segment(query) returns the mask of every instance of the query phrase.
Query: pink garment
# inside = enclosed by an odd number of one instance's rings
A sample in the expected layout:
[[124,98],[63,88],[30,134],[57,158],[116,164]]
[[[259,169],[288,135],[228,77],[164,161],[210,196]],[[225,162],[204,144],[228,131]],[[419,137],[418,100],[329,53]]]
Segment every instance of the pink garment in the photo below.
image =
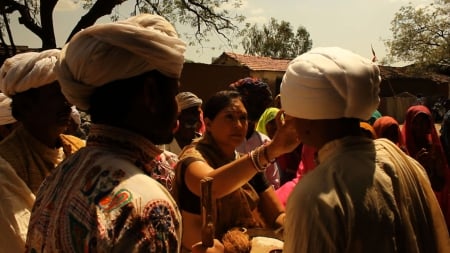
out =
[[315,158],[316,148],[303,144],[302,153],[302,158],[299,164],[297,172],[297,177],[287,182],[277,189],[276,193],[281,203],[286,206],[287,201],[290,194],[293,190],[300,179],[309,172],[313,170],[316,166],[314,156]]

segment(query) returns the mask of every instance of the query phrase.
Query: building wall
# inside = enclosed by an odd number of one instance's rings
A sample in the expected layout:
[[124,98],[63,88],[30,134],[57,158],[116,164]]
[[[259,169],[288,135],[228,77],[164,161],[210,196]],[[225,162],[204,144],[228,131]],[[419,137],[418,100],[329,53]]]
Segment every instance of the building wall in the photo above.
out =
[[208,99],[213,94],[218,91],[226,89],[228,85],[242,78],[249,76],[250,72],[247,68],[236,66],[213,65],[197,63],[185,63],[183,69],[180,82],[180,91],[188,91],[192,92],[204,100]]
[[[194,93],[204,100],[208,99],[212,94],[220,90],[226,89],[230,83],[237,81],[239,79],[250,76],[261,78],[268,83],[274,96],[279,93],[279,88],[284,72],[282,71],[251,71],[246,67],[238,66],[216,65],[196,63],[185,63],[181,78],[181,82],[180,91],[190,91]],[[407,92],[414,96],[421,95],[432,100],[440,96],[449,98],[449,84],[438,84],[429,79],[409,78],[401,77],[399,78],[384,79],[380,86],[380,93],[381,101],[379,110],[382,114],[393,116],[402,123],[405,110],[416,99],[411,97],[405,98],[401,94]]]
[[284,74],[284,70],[283,72],[279,71],[251,71],[251,75],[254,77],[257,77],[265,81],[269,86],[272,92],[274,98],[278,93],[279,94],[281,81]]
[[395,79],[389,79],[381,81],[380,90],[380,97],[386,97],[395,96],[399,94],[404,92],[408,92],[415,95],[430,96],[436,96],[440,95],[448,97],[449,91],[449,84],[438,84],[432,81],[432,80],[416,78],[397,78]]

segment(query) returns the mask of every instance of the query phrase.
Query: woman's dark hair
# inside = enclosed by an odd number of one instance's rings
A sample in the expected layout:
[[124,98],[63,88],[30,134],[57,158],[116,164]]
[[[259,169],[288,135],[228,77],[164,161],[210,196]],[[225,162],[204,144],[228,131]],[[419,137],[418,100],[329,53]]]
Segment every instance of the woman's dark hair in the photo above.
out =
[[248,113],[248,117],[250,121],[257,122],[267,107],[273,104],[273,100],[272,93],[268,84],[262,80],[258,78],[246,77],[235,82],[229,85],[229,89],[238,91],[241,94],[243,103]]
[[239,92],[232,90],[224,90],[222,91],[216,92],[213,96],[208,99],[203,105],[203,114],[204,118],[209,118],[210,120],[214,120],[218,113],[225,108],[231,104],[233,99],[238,99],[242,101],[242,98]]

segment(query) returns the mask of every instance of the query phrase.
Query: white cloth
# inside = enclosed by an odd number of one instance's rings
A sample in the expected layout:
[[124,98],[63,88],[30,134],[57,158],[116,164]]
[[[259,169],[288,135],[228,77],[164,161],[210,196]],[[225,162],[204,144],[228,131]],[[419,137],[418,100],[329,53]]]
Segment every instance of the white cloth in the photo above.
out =
[[320,149],[318,154],[319,165],[300,180],[288,199],[285,224],[284,253],[326,252],[331,253],[345,252],[360,253],[397,253],[408,252],[423,253],[450,253],[449,237],[444,218],[423,167],[387,139],[372,140],[362,137],[347,137],[329,142]]
[[54,71],[54,67],[59,56],[60,50],[56,49],[50,49],[39,53],[37,52],[30,52],[18,54],[5,60],[5,61],[0,69],[0,89],[6,96],[10,97],[18,93],[23,92],[32,88],[38,88],[56,81],[56,75]]
[[74,121],[77,125],[81,125],[81,117],[80,113],[76,108],[76,106],[72,106],[71,109],[71,116]]
[[280,91],[282,107],[287,114],[298,118],[309,119],[313,120],[320,119],[356,118],[366,120],[369,118],[379,105],[379,85],[381,81],[380,71],[377,65],[362,57],[347,50],[335,47],[316,48],[295,58],[289,64],[286,72],[283,78]]
[[94,25],[79,32],[65,45],[61,52],[61,57],[57,64],[56,71],[64,94],[69,102],[75,105],[82,110],[89,110],[89,98],[94,89],[112,81],[133,77],[149,71],[156,70],[169,77],[176,78],[180,77],[184,61],[185,43],[179,39],[173,26],[161,16],[148,14],[142,14],[119,22]]
[[259,236],[256,237],[253,237],[251,241],[251,249],[250,253],[270,253],[270,251],[275,250],[282,250],[284,242],[274,238]]
[[10,124],[16,122],[16,119],[12,116],[11,103],[12,100],[8,97],[2,93],[0,93],[0,125],[5,125]]
[[190,92],[179,92],[181,93],[177,94],[176,99],[179,107],[181,111],[188,108],[201,106],[203,101],[194,94]]
[[30,190],[25,183],[16,173],[9,163],[2,158],[0,158],[0,236],[0,253],[4,253],[25,252],[25,244],[29,221],[35,198],[34,194]]

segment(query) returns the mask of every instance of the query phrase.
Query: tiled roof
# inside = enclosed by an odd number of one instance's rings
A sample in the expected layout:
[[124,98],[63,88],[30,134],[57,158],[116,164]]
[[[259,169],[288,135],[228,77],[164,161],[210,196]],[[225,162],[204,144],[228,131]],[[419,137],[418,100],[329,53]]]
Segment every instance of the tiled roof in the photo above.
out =
[[418,72],[413,69],[409,66],[401,67],[379,66],[382,78],[383,79],[406,79],[404,78],[411,79],[428,79],[436,83],[441,84],[450,84],[450,76],[433,72],[423,71]]
[[[227,65],[240,66],[244,66],[254,71],[280,71],[282,72],[286,71],[288,64],[292,59],[280,59],[274,58],[240,54],[228,52],[224,52],[222,55],[212,62],[212,64]],[[431,72],[427,73],[423,72],[419,74],[415,73],[411,73],[409,66],[403,67],[380,66],[381,75],[383,79],[413,78],[424,79],[429,79],[436,83],[449,84],[450,80],[450,76]]]
[[292,59],[279,59],[268,57],[257,56],[249,55],[245,55],[228,52],[224,52],[220,57],[213,62],[213,64],[222,64],[226,61],[226,57],[233,59],[239,65],[248,67],[250,70],[259,71],[257,70],[270,71],[286,71],[288,64]]

